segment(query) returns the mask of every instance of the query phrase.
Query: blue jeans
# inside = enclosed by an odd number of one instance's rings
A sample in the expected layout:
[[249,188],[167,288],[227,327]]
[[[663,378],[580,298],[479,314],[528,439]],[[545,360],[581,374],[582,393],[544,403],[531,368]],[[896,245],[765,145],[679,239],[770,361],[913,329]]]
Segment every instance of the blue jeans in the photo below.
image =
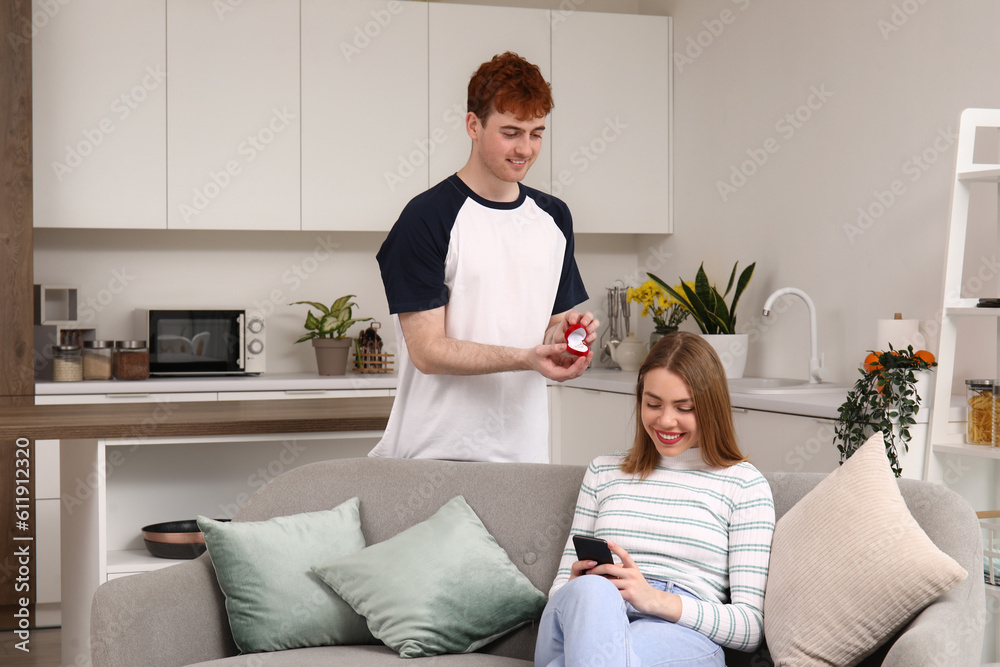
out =
[[[623,600],[619,591],[608,579],[598,575],[584,575],[570,581],[557,591],[548,602],[541,618],[535,652],[535,667],[649,667],[669,665],[725,667],[725,658],[722,648],[700,633],[674,623],[639,612]],[[648,580],[655,588],[695,599],[692,593],[669,582]]]

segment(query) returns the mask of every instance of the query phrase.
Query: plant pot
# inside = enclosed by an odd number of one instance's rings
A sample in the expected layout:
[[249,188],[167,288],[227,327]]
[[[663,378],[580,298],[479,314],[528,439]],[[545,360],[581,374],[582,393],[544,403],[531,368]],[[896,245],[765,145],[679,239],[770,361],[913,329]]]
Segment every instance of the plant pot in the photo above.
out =
[[921,402],[920,408],[923,410],[928,410],[933,406],[934,392],[934,377],[932,371],[928,370],[914,371],[914,376],[916,381],[914,388],[917,394],[920,396]]
[[739,378],[743,377],[746,364],[749,334],[701,334],[702,338],[706,340],[715,350],[723,364],[727,378]]
[[345,375],[350,351],[353,344],[353,338],[344,338],[335,339],[325,338],[315,338],[311,340],[316,354],[318,374],[326,376]]
[[671,327],[666,329],[656,329],[651,333],[648,346],[650,350],[667,334],[676,332],[679,328],[675,327]]

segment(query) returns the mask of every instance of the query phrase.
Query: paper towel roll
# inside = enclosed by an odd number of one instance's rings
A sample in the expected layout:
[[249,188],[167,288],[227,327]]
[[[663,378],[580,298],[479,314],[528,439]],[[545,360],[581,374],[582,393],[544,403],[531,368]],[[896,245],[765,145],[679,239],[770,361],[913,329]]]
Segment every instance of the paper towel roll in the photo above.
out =
[[905,349],[911,344],[915,350],[925,349],[926,340],[919,330],[919,319],[879,319],[877,323],[877,340],[876,345],[873,349],[886,352],[890,343],[894,349]]

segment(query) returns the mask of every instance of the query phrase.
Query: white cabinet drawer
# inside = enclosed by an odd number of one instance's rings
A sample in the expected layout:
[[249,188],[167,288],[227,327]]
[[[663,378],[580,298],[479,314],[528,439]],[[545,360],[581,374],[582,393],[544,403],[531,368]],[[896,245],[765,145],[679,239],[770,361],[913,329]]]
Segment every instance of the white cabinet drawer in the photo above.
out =
[[218,394],[214,392],[168,393],[137,393],[90,394],[35,395],[35,405],[101,404],[161,402],[166,403],[209,401],[213,402],[217,400]]
[[233,392],[218,392],[218,401],[259,400],[275,400],[332,398],[375,397],[392,396],[394,392],[390,389],[345,389],[331,390],[318,389],[314,390],[255,391]]

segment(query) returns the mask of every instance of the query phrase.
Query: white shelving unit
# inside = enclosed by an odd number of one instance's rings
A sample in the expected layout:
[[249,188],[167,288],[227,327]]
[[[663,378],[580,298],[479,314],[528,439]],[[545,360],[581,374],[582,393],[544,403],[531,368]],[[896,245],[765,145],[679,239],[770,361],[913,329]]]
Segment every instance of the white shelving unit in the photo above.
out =
[[[981,129],[1000,129],[1000,110],[986,109],[966,109],[961,115],[948,238],[943,303],[935,391],[935,397],[951,396],[954,373],[959,321],[969,318],[989,318],[1000,319],[1000,308],[976,308],[978,299],[961,297],[972,183],[992,183],[998,185],[997,195],[1000,202],[1000,164],[978,164],[974,162],[977,132]],[[925,453],[924,478],[935,481],[941,480],[941,466],[934,454],[947,454],[1000,459],[1000,448],[966,444],[963,433],[949,432],[948,422],[949,400],[935,400],[930,417],[930,444]]]
[[[1000,164],[983,164],[974,162],[978,131],[982,128],[995,131],[1000,128],[1000,110],[984,109],[966,109],[961,115],[948,237],[941,328],[935,391],[935,398],[951,396],[954,375],[959,322],[973,318],[993,318],[1000,321],[1000,308],[977,308],[978,298],[962,298],[962,284],[973,183],[993,183],[996,188],[997,201],[1000,202]],[[991,460],[1000,459],[1000,447],[965,443],[965,433],[949,429],[948,416],[949,400],[935,400],[930,417],[929,444],[925,452],[924,479],[940,482],[946,481],[940,455],[953,455]],[[986,584],[988,598],[1000,599],[1000,587]],[[1000,335],[998,335],[997,369],[1000,374]],[[1000,636],[1000,617],[997,617],[994,639]],[[1000,647],[994,645],[994,659],[1000,658]],[[988,609],[996,604],[987,602]],[[969,576],[984,576],[981,572]]]

